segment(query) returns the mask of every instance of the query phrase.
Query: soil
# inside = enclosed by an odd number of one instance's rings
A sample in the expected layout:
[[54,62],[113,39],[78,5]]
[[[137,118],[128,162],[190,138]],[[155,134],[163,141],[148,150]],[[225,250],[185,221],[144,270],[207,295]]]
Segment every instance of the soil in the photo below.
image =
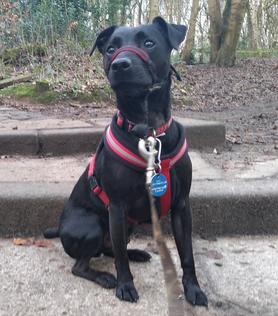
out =
[[[233,167],[241,169],[255,161],[262,161],[277,158],[278,152],[278,57],[264,59],[248,59],[240,60],[234,68],[220,68],[209,65],[202,65],[188,66],[181,64],[176,66],[184,79],[181,84],[174,80],[173,89],[173,114],[178,116],[210,120],[217,120],[224,123],[226,127],[226,142],[223,147],[202,153],[212,164],[225,169]],[[75,101],[61,102],[55,105],[43,105],[31,103],[27,100],[17,100],[11,97],[0,99],[0,106],[17,108],[26,111],[39,111],[51,117],[61,117],[88,121],[92,118],[99,117],[111,117],[115,111],[114,102],[79,103]]]

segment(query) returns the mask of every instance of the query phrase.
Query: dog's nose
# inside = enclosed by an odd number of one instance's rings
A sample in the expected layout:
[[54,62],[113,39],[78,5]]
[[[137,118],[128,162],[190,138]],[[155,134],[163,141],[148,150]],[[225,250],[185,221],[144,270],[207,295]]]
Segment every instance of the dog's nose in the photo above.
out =
[[130,59],[126,57],[121,57],[123,58],[118,58],[113,61],[111,65],[112,71],[117,72],[121,72],[128,70],[131,66],[131,61]]

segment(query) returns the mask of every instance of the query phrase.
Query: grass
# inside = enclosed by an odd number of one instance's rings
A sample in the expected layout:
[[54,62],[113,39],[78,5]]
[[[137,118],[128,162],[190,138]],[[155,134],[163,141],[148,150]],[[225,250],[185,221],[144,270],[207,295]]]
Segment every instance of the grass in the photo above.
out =
[[44,104],[52,104],[58,101],[60,96],[59,93],[51,89],[47,91],[40,93],[36,90],[36,85],[29,83],[23,83],[25,84],[20,84],[13,86],[0,90],[0,96],[14,96],[18,98],[27,98],[35,102],[41,103]]
[[256,50],[237,50],[236,55],[237,53],[237,57],[246,58],[256,57],[259,58],[263,58],[278,57],[278,49],[258,49]]

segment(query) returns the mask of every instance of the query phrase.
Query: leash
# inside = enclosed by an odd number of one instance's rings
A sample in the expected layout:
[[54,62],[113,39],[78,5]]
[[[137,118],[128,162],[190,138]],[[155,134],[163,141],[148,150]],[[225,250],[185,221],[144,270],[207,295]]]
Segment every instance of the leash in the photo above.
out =
[[[160,184],[154,183],[153,179],[157,176],[156,171],[160,164],[161,141],[154,135],[144,139],[140,139],[138,145],[140,155],[147,161],[146,174],[146,190],[147,188],[150,203],[152,223],[153,235],[156,241],[162,264],[164,273],[164,277],[167,291],[168,307],[168,316],[182,316],[187,315],[192,316],[195,314],[189,304],[184,305],[184,299],[181,297],[183,292],[182,292],[175,267],[168,248],[164,240],[155,204],[154,195],[152,195],[162,190],[163,192],[163,183]],[[156,151],[156,144],[159,143],[159,149]],[[155,162],[157,154],[158,156],[158,163]]]

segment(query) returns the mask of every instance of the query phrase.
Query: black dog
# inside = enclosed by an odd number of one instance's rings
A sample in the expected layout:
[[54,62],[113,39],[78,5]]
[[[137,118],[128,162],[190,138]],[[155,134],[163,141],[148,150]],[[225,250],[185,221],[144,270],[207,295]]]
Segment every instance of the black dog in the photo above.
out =
[[[150,255],[146,252],[134,249],[127,250],[128,237],[131,232],[131,222],[151,222],[148,196],[145,187],[145,172],[137,150],[139,138],[148,135],[150,126],[157,132],[162,143],[162,158],[171,165],[166,171],[169,180],[166,198],[156,198],[158,209],[162,216],[170,207],[173,231],[183,271],[182,281],[186,297],[190,303],[198,305],[207,305],[207,298],[200,288],[196,276],[193,256],[191,235],[192,227],[189,200],[192,172],[191,162],[186,150],[183,127],[171,118],[171,110],[170,93],[172,68],[170,64],[170,56],[172,49],[176,49],[185,38],[186,30],[185,26],[166,23],[161,17],[156,17],[151,24],[132,28],[112,26],[101,32],[96,41],[91,53],[97,48],[103,56],[104,68],[110,83],[117,96],[117,105],[119,112],[114,117],[98,149],[95,157],[75,186],[61,216],[59,228],[46,231],[45,236],[50,237],[60,236],[64,248],[67,254],[76,259],[72,272],[76,275],[95,282],[106,288],[116,288],[116,296],[122,300],[134,302],[139,298],[129,266],[129,260],[145,262],[150,260]],[[97,271],[89,267],[89,260],[102,254],[115,257],[115,264],[118,278],[109,273]]]

